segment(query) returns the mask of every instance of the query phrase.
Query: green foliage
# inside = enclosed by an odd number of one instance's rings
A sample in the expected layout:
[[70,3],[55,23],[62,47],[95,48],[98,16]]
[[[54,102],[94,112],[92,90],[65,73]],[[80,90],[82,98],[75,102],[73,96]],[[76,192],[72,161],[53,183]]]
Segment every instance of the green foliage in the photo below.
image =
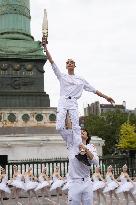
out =
[[136,116],[132,114],[124,113],[118,110],[115,111],[111,111],[103,114],[99,116],[95,115],[91,115],[87,117],[85,117],[85,128],[87,128],[88,129],[90,134],[93,135],[100,137],[104,140],[105,140],[105,145],[103,149],[104,153],[104,155],[111,154],[114,152],[119,141],[120,129],[121,125],[129,120],[127,119],[129,118],[130,123],[136,124]]
[[131,125],[129,122],[125,122],[127,123],[122,124],[120,131],[120,136],[119,140],[118,147],[122,149],[135,150],[136,148],[136,129],[135,125]]

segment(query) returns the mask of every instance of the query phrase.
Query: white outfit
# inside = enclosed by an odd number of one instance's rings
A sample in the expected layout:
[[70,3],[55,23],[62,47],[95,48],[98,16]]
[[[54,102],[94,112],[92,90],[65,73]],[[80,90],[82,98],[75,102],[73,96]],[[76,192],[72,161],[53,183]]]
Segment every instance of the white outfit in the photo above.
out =
[[[68,189],[69,187],[68,196],[68,204],[71,205],[79,205],[81,202],[82,200],[82,205],[93,205],[93,191],[92,182],[90,178],[90,168],[78,160],[75,156],[79,152],[79,148],[77,145],[78,143],[74,141],[73,140],[73,134],[72,130],[68,130],[64,129],[61,133],[66,141],[68,146],[69,162],[68,181]],[[87,146],[90,151],[94,154],[94,156],[93,160],[90,160],[90,163],[98,165],[99,161],[96,150],[93,145],[89,144]],[[81,132],[79,137],[81,138]]]
[[136,182],[133,181],[134,185],[134,186],[131,190],[132,194],[136,195]]
[[126,177],[122,174],[122,176],[121,174],[119,178],[121,181],[120,186],[117,188],[116,193],[127,192],[125,191],[129,191],[135,186],[130,182],[128,182]]
[[19,174],[14,178],[16,179],[13,179],[12,183],[11,181],[11,185],[17,188],[25,190],[25,184],[22,180],[22,176],[23,175]]
[[93,191],[95,191],[99,189],[103,189],[105,187],[105,183],[104,182],[99,180],[99,176],[98,176],[94,174],[92,177],[93,181]]
[[62,188],[62,191],[67,192],[69,187],[69,185],[67,181],[64,181],[64,184]]
[[53,182],[51,186],[50,191],[56,190],[57,188],[62,187],[65,182],[64,180],[59,179],[55,176],[53,176]]
[[92,87],[89,83],[80,77],[75,75],[64,74],[60,72],[59,68],[57,67],[55,63],[53,63],[52,66],[52,68],[60,83],[60,97],[57,110],[57,116],[56,129],[59,131],[63,130],[65,126],[65,122],[67,110],[68,110],[71,118],[72,123],[73,135],[73,140],[79,144],[81,143],[80,132],[79,120],[78,113],[78,109],[77,98],[78,100],[81,96],[83,91],[84,90],[95,93],[96,91],[96,89]]
[[38,182],[36,182],[32,181],[32,178],[27,175],[26,177],[25,175],[25,189],[26,191],[33,190],[38,186]]
[[106,178],[106,185],[103,191],[104,193],[115,190],[118,186],[119,186],[117,182],[116,182],[111,178],[113,177],[107,174],[105,180]]
[[68,192],[69,183],[68,182],[68,172],[64,181],[63,188],[62,186],[62,191],[67,192]]
[[35,191],[39,190],[50,185],[48,181],[46,181],[42,175],[40,176],[39,177],[39,182],[36,188],[35,187]]
[[1,190],[7,193],[11,193],[11,192],[8,186],[7,187],[8,177],[6,174],[2,179],[2,180],[0,184],[0,190]]

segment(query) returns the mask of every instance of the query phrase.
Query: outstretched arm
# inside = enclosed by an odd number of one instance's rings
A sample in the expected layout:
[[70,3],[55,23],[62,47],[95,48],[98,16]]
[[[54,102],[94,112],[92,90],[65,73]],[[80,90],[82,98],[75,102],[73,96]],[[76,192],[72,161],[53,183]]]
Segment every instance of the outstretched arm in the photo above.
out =
[[93,87],[85,80],[84,81],[84,90],[95,93],[97,95],[104,98],[109,102],[114,105],[115,101],[110,97],[106,95],[101,93],[101,92],[97,90]]
[[100,91],[96,90],[95,94],[106,99],[107,101],[114,105],[115,101],[110,97],[106,95],[101,93]]

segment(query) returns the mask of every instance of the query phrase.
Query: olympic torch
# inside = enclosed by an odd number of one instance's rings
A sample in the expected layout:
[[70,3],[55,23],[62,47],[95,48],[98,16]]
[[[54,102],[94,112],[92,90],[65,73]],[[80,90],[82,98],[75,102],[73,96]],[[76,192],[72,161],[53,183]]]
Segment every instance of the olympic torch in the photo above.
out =
[[48,25],[47,12],[45,8],[44,10],[44,14],[42,26],[42,35],[43,33],[42,40],[42,45],[44,48],[45,44],[48,44],[48,39],[47,41],[48,35]]

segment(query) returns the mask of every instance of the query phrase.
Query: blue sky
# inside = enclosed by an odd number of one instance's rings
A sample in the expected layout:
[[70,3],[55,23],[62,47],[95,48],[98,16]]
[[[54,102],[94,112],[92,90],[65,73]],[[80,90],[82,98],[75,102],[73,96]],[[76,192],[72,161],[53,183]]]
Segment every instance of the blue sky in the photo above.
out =
[[[73,58],[76,62],[76,73],[86,79],[94,87],[104,93],[113,97],[117,104],[121,104],[125,99],[128,109],[134,109],[136,106],[136,48],[136,0],[58,0],[31,0],[31,32],[37,41],[41,39],[42,32],[41,28],[43,16],[43,9],[46,8],[48,13],[49,29],[49,40],[48,48],[53,57],[54,60],[60,68],[62,72],[66,72],[65,65],[67,58]],[[45,90],[50,96],[51,106],[56,107],[59,96],[59,83],[53,72],[49,63],[45,63]],[[84,92],[79,102],[79,108],[80,114],[83,114],[83,107],[86,105],[98,100],[102,103],[107,103],[104,99],[98,97],[92,93]]]

